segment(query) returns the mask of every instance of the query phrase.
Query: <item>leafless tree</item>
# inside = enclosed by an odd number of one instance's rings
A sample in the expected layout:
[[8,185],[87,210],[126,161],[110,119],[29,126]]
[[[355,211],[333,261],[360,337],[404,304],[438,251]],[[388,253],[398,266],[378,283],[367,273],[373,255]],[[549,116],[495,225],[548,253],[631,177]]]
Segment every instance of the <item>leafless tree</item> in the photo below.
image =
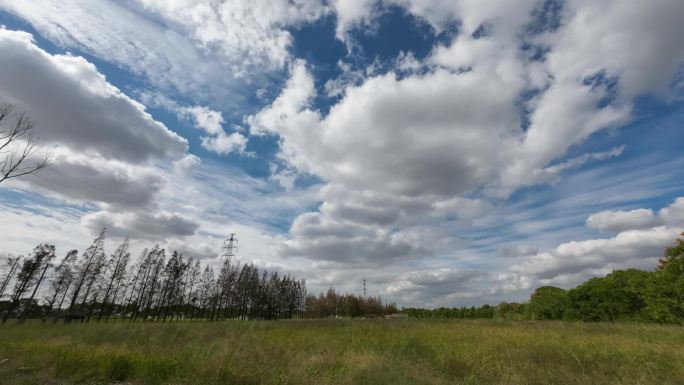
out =
[[[56,308],[57,314],[61,309],[62,305],[65,300],[74,277],[74,265],[78,256],[78,250],[70,250],[55,269],[55,275],[51,283],[50,289],[50,293],[45,299],[45,303],[47,310],[42,321],[45,322],[50,314],[55,308],[55,304],[57,304]],[[55,316],[55,321],[58,319]]]
[[[17,275],[14,291],[12,296],[10,305],[5,314],[2,320],[3,325],[13,313],[16,308],[20,306],[23,297],[31,288],[35,288],[29,300],[24,304],[29,307],[45,275],[45,273],[50,266],[50,262],[54,257],[55,245],[41,244],[36,247],[31,255],[23,260],[22,265]],[[22,309],[20,318],[23,317],[25,309]],[[36,276],[41,272],[39,278]]]
[[43,154],[38,154],[42,146],[42,140],[33,133],[35,122],[24,112],[17,112],[15,105],[0,100],[0,183],[8,179],[34,173],[44,168],[50,164],[52,157],[52,152],[48,151]]
[[[8,308],[0,318],[5,320],[16,314],[20,320],[29,317],[46,319],[53,314],[55,322],[62,315],[66,322],[76,319],[86,322],[91,318],[150,321],[199,320],[216,321],[230,319],[236,320],[273,319],[302,317],[307,309],[305,282],[280,273],[262,271],[253,264],[236,262],[231,258],[225,258],[217,275],[211,264],[204,265],[191,258],[185,259],[179,251],[171,251],[168,259],[166,250],[157,245],[150,249],[145,249],[135,263],[129,268],[129,242],[127,238],[107,259],[105,252],[105,233],[104,228],[99,235],[79,258],[77,250],[72,250],[56,265],[53,274],[49,274],[56,248],[49,244],[41,244],[28,256],[19,261],[18,257],[6,257],[0,280],[1,287],[7,287],[13,282],[14,289],[9,302],[3,305]],[[334,303],[332,314],[343,314],[340,303],[351,303],[353,298],[332,293],[327,297],[309,298],[310,316],[328,316],[328,303]],[[35,301],[44,281],[50,283],[42,301]],[[61,311],[63,304],[69,306],[67,311]]]
[[116,293],[121,282],[124,278],[130,256],[129,250],[129,241],[127,237],[123,242],[110,257],[105,266],[105,272],[107,275],[107,283],[98,318],[98,322],[101,319],[105,312],[109,299],[114,305],[115,301]]
[[9,285],[19,265],[21,258],[19,255],[14,257],[10,255],[3,256],[5,266],[9,270],[5,274],[0,280],[0,299],[3,296],[5,291]]

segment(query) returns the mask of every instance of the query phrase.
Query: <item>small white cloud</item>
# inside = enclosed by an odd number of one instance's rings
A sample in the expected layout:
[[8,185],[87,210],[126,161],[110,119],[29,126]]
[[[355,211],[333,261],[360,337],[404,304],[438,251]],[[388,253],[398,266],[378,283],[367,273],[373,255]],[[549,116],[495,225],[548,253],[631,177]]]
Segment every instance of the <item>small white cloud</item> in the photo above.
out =
[[194,106],[190,107],[180,107],[177,109],[179,116],[190,117],[197,128],[201,129],[210,134],[214,135],[218,135],[224,132],[222,126],[225,121],[220,111],[215,111],[203,106]]
[[247,154],[245,152],[248,140],[245,136],[240,133],[236,132],[229,134],[222,132],[215,136],[205,136],[201,138],[202,147],[217,154],[226,155],[235,152],[241,154]]
[[587,218],[586,223],[588,227],[604,231],[616,232],[654,227],[663,223],[650,209],[637,209],[629,211],[605,211],[593,214]]
[[173,162],[174,171],[183,175],[191,174],[201,163],[201,159],[197,156],[193,154],[189,154],[184,157],[180,159]]

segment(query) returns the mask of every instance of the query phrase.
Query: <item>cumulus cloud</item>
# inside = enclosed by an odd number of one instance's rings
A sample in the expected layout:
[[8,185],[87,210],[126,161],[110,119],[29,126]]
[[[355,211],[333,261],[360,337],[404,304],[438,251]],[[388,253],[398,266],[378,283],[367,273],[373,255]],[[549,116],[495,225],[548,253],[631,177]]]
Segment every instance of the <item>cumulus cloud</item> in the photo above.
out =
[[173,162],[173,169],[178,173],[184,175],[190,174],[193,171],[201,164],[201,160],[197,155],[189,154],[184,157],[180,159]]
[[182,117],[188,117],[192,119],[197,128],[199,128],[212,135],[218,135],[224,132],[222,126],[225,122],[225,121],[221,112],[212,110],[204,106],[195,106],[191,107],[177,107],[178,114]]
[[584,272],[589,272],[588,276],[594,275],[591,270],[598,269],[603,273],[625,266],[641,268],[650,270],[654,267],[658,258],[662,256],[664,248],[674,240],[682,230],[681,228],[670,228],[662,226],[649,229],[624,231],[618,234],[614,238],[579,241],[573,241],[562,244],[553,250],[531,256],[516,270],[526,275],[548,280],[556,279],[560,276]]
[[[657,216],[649,209],[640,209],[629,211],[606,211],[591,215],[587,221],[587,225],[602,230],[619,231],[613,238],[593,239],[563,243],[551,250],[530,255],[519,265],[511,270],[529,277],[534,277],[544,282],[558,282],[563,284],[578,283],[591,276],[606,273],[618,268],[634,267],[652,270],[668,245],[672,243],[684,229],[684,216],[668,217],[674,212],[680,210],[684,199],[678,198],[675,202],[661,210]],[[664,218],[671,218],[668,224],[664,226]]]
[[286,27],[314,21],[329,11],[323,3],[315,0],[277,1],[258,1],[246,2],[238,0],[223,1],[219,3],[208,1],[183,1],[171,2],[163,0],[140,0],[144,7],[167,19],[184,26],[203,47],[216,48],[229,57],[240,57],[235,62],[235,69],[246,64],[276,67],[284,65],[289,57],[288,48],[292,41],[292,37]]
[[226,133],[222,126],[225,122],[222,113],[203,106],[195,106],[191,107],[178,107],[177,112],[182,117],[190,117],[194,123],[196,127],[204,131],[209,135],[205,136],[201,136],[202,147],[213,152],[224,155],[233,152],[244,153],[247,145],[247,138],[239,132]]
[[[135,230],[166,239],[166,245],[209,259],[224,233],[240,230],[250,234],[248,244],[260,244],[249,256],[267,255],[266,264],[275,262],[312,279],[315,288],[347,283],[369,272],[390,298],[448,304],[472,298],[524,291],[540,283],[570,284],[614,268],[651,266],[684,224],[684,199],[660,210],[604,211],[587,218],[588,228],[616,233],[603,239],[586,239],[587,229],[569,231],[563,222],[574,221],[580,228],[587,212],[572,207],[619,207],[659,192],[626,187],[654,183],[665,174],[644,170],[644,179],[604,173],[589,192],[575,188],[560,201],[535,207],[528,201],[507,208],[509,197],[522,187],[557,182],[571,170],[625,155],[620,142],[582,154],[581,144],[596,133],[630,123],[636,98],[647,94],[669,95],[671,81],[684,63],[684,42],[679,38],[684,7],[681,1],[549,1],[399,0],[225,2],[136,0],[122,3],[99,1],[0,2],[0,7],[29,21],[42,35],[62,47],[77,48],[145,76],[156,87],[183,91],[186,105],[169,108],[202,130],[201,146],[219,154],[246,153],[247,133],[238,129],[229,133],[223,127],[238,120],[227,116],[245,95],[234,90],[246,84],[264,94],[258,77],[265,72],[287,70],[290,76],[276,99],[241,121],[253,136],[271,136],[280,146],[270,176],[288,189],[275,195],[265,181],[236,182],[207,172],[209,165],[187,151],[187,144],[111,85],[84,59],[66,55],[50,55],[36,47],[27,34],[12,35],[0,61],[20,68],[67,93],[65,110],[77,112],[80,123],[103,113],[100,104],[126,119],[118,125],[107,115],[105,134],[81,130],[76,138],[57,127],[54,141],[95,156],[58,159],[56,171],[81,175],[112,193],[83,195],[100,207],[81,221],[84,229],[108,226],[117,237]],[[374,20],[389,6],[397,6],[430,24],[436,33],[459,26],[439,40],[424,59],[403,51],[389,70],[370,64],[363,69],[341,66],[343,75],[322,85],[328,97],[337,98],[329,110],[316,109],[320,85],[305,61],[291,58],[289,29],[335,12],[337,37],[350,45],[350,30],[361,27],[372,34]],[[294,181],[309,176],[315,185],[302,192]],[[161,208],[159,216],[149,214],[134,203]],[[224,221],[226,217],[251,224],[247,229]],[[152,162],[167,162],[155,175]],[[567,210],[554,217],[548,213],[560,207]],[[166,178],[169,167],[181,178]],[[291,222],[287,235],[276,234]],[[540,241],[541,231],[553,240]]]
[[401,299],[402,303],[418,304],[429,303],[436,304],[457,302],[479,294],[481,289],[477,281],[485,275],[483,271],[469,270],[462,270],[447,268],[432,270],[423,270],[406,273],[385,288],[385,294]]
[[629,211],[605,211],[593,214],[587,219],[586,223],[588,227],[597,229],[601,231],[613,231],[618,232],[622,231],[653,227],[661,224],[661,220],[649,209],[637,209]]
[[684,225],[684,197],[678,197],[673,204],[660,210],[658,214],[661,219],[666,223],[673,226]]
[[39,48],[28,33],[0,29],[0,48],[4,54],[0,58],[2,91],[3,98],[25,110],[37,122],[35,131],[49,143],[58,143],[85,154],[91,153],[128,162],[140,163],[153,159],[181,157],[187,150],[187,141],[150,116],[142,105],[136,102],[106,81],[105,77],[99,73],[93,64],[80,57],[65,55],[52,55]]
[[291,226],[290,233],[294,238],[286,240],[280,250],[280,254],[284,256],[297,257],[338,262],[350,264],[375,265],[415,258],[429,252],[409,242],[398,235],[373,226],[363,226],[356,223],[336,219],[320,213],[306,213],[297,217]]
[[136,211],[147,209],[166,182],[159,170],[160,164],[187,159],[187,141],[150,116],[143,105],[133,100],[111,84],[97,70],[94,65],[83,58],[69,55],[52,55],[38,47],[29,33],[0,29],[0,44],[3,54],[0,60],[3,70],[0,75],[2,97],[27,112],[36,122],[35,131],[51,146],[55,146],[53,164],[42,172],[15,182],[15,186],[31,186],[47,194],[78,204],[98,205]]
[[86,155],[63,149],[56,148],[53,162],[50,166],[39,173],[25,178],[31,185],[39,187],[42,191],[76,203],[84,202],[92,204],[96,203],[136,210],[143,209],[153,202],[155,196],[165,184],[165,179],[159,175],[159,170],[149,165],[136,165],[109,159],[96,155]]
[[254,84],[266,82],[266,75],[281,68],[289,59],[289,49],[292,39],[287,29],[318,18],[329,11],[321,2],[305,0],[289,1],[284,0],[248,2],[238,1],[176,1],[138,0],[123,2],[113,2],[102,0],[54,0],[37,2],[1,0],[0,8],[27,21],[46,38],[64,48],[79,49],[128,69],[136,74],[145,76],[154,85],[162,89],[179,91],[197,101],[221,100],[224,106],[243,112],[247,106]]
[[[290,79],[272,104],[245,119],[253,135],[277,135],[280,140],[280,158],[300,173],[311,174],[325,182],[320,209],[292,225],[287,253],[322,259],[330,258],[329,253],[356,261],[361,254],[378,260],[402,253],[388,246],[383,258],[376,250],[366,250],[368,244],[393,245],[386,240],[397,239],[402,230],[415,226],[441,227],[440,219],[475,219],[522,187],[552,182],[572,168],[621,156],[624,147],[566,157],[570,148],[579,144],[598,131],[622,126],[631,120],[633,98],[643,94],[664,92],[683,60],[684,44],[677,38],[679,26],[675,19],[684,13],[681,2],[665,1],[656,7],[644,0],[627,6],[617,1],[600,3],[573,1],[547,9],[540,1],[496,1],[486,5],[473,1],[393,1],[336,2],[339,38],[350,29],[371,22],[377,6],[395,4],[428,21],[437,32],[452,22],[459,22],[459,33],[448,44],[437,44],[421,64],[427,71],[398,75],[394,72],[361,74],[365,78],[336,86],[335,94],[343,97],[325,114],[311,106],[317,94],[314,80],[304,61],[295,61],[290,67]],[[316,228],[326,232],[333,226],[344,232],[350,223],[361,227],[374,224],[374,234],[364,235],[365,243],[359,243],[356,237],[328,237],[325,242],[312,238]],[[635,41],[659,43],[639,45],[639,50],[628,49]],[[664,18],[657,28],[648,28],[649,22]],[[422,250],[418,254],[433,256],[436,250]],[[591,36],[610,36],[598,41]],[[541,54],[530,54],[530,46]],[[486,24],[485,33],[476,33]]]
[[171,237],[182,237],[192,235],[197,230],[198,225],[195,221],[178,214],[159,211],[154,214],[140,211],[136,212],[115,212],[100,211],[89,213],[83,216],[81,220],[82,225],[92,233],[96,232],[105,227],[109,236],[116,237],[129,237],[139,239],[146,239],[154,241]]
[[222,132],[215,136],[206,136],[201,138],[202,147],[218,154],[225,155],[234,152],[245,154],[245,152],[248,140],[245,136],[238,132],[229,134]]
[[[201,135],[200,138],[202,147],[207,150],[222,155],[226,155],[232,153],[237,153],[243,155],[253,155],[246,152],[248,140],[242,133],[237,131],[228,134],[223,127],[226,122],[221,111],[214,110],[208,107],[199,105],[191,106],[185,106],[159,93],[143,92],[139,94],[143,101],[149,105],[161,107],[176,114],[179,119],[185,120],[190,122],[198,129],[203,131],[206,135]],[[236,130],[240,130],[240,127],[235,126]]]

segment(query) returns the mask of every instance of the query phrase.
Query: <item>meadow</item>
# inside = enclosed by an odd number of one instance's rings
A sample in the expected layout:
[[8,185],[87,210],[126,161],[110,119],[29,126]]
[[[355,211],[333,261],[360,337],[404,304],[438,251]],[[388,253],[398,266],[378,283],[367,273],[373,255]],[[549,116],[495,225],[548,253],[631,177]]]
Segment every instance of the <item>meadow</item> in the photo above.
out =
[[391,384],[654,384],[684,384],[684,327],[647,324],[605,323],[581,323],[556,321],[438,320],[312,320],[133,323],[116,322],[56,324],[30,320],[23,324],[9,323],[0,327],[0,383],[4,385],[23,384]]

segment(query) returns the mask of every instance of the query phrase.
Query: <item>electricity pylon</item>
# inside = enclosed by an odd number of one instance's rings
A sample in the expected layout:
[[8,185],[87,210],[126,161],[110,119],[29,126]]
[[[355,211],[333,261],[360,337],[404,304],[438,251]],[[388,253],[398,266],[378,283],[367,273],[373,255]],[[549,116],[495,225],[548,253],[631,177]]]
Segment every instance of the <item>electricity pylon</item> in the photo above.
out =
[[238,247],[238,240],[235,233],[230,233],[228,238],[225,239],[222,248],[221,257],[223,263],[227,260],[231,260],[237,255]]

